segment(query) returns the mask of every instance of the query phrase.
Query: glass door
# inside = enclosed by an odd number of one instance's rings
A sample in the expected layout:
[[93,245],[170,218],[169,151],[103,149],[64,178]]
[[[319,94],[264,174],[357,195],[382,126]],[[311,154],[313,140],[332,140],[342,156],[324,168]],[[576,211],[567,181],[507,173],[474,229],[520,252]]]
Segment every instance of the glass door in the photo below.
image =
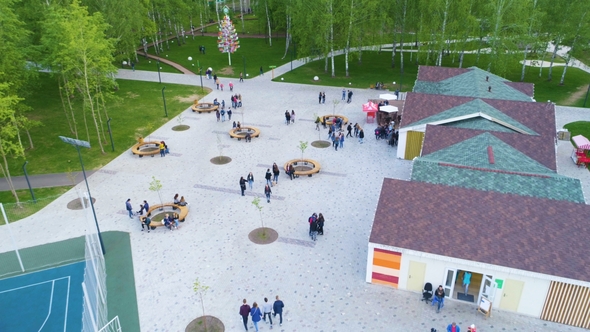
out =
[[493,303],[497,287],[497,285],[493,279],[493,275],[485,275],[484,273],[482,280],[482,284],[480,290],[480,295],[478,301],[479,304],[483,295]]
[[[445,293],[445,297],[448,297],[453,298],[453,292],[457,274],[457,270],[453,269],[447,268],[445,274],[445,279],[443,285],[443,286]],[[439,286],[433,285],[435,289],[438,288],[438,287]]]

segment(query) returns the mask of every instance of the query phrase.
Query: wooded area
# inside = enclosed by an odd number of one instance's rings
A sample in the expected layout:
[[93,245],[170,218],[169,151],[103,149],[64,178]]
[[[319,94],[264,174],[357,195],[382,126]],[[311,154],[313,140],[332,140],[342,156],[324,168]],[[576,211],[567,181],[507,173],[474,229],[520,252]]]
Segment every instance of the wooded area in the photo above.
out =
[[[291,44],[296,45],[298,57],[312,56],[323,59],[325,71],[335,76],[334,52],[344,50],[345,68],[337,69],[348,75],[350,61],[363,62],[363,51],[367,49],[391,52],[391,66],[403,71],[404,56],[408,56],[418,64],[441,65],[443,57],[449,56],[461,66],[465,53],[488,54],[479,66],[499,75],[505,74],[509,63],[527,59],[532,52],[544,57],[549,44],[554,45],[552,56],[546,60],[553,63],[559,47],[566,45],[572,48],[565,58],[566,67],[560,79],[563,84],[570,58],[590,46],[590,1],[583,0],[255,0],[208,1],[204,0],[91,0],[80,1],[0,0],[0,150],[2,175],[10,182],[9,158],[24,158],[27,149],[33,149],[35,137],[29,135],[29,129],[43,124],[27,117],[27,100],[33,92],[39,69],[48,69],[58,79],[64,119],[68,124],[72,137],[88,140],[92,137],[99,142],[98,147],[104,154],[103,144],[107,144],[105,122],[109,118],[107,105],[117,87],[114,77],[117,63],[137,61],[137,49],[146,50],[151,47],[158,53],[176,44],[181,45],[193,30],[220,19],[222,6],[226,5],[233,11],[230,15],[253,12],[271,46],[274,31],[282,31],[286,34],[285,57]],[[244,16],[235,23],[238,32],[244,29]],[[546,79],[553,79],[551,66]],[[523,65],[521,81],[525,74]]]

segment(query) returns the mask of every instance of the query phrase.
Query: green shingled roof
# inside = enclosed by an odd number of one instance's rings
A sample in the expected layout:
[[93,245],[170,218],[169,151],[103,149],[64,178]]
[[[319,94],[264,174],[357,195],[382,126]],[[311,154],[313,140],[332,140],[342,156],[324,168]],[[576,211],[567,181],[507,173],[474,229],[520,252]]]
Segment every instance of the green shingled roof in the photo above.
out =
[[579,180],[555,174],[547,177],[531,176],[507,173],[493,172],[439,165],[438,162],[416,158],[414,161],[412,171],[412,181],[417,181],[476,189],[484,191],[493,191],[503,193],[510,193],[525,196],[544,198],[567,201],[578,203],[585,203],[584,197],[580,181]]
[[[412,171],[412,180],[424,182],[472,188],[487,191],[495,191],[505,193],[512,193],[525,196],[540,197],[581,203],[585,203],[580,181],[560,175],[520,152],[489,133],[485,133],[446,148],[415,159]],[[490,164],[488,152],[488,146],[492,146],[494,164]]]
[[[502,122],[506,123],[532,135],[536,135],[537,133],[500,111],[480,99],[476,99],[423,119],[405,126],[403,127],[432,123],[436,121],[442,121],[448,119],[479,113],[485,114]],[[514,131],[504,126],[510,132],[514,132]],[[488,126],[491,128],[497,128],[497,126]],[[481,128],[470,128],[473,129],[483,129]],[[506,131],[504,130],[494,130],[497,131]],[[491,122],[491,121],[486,119],[486,121]],[[479,126],[483,126],[480,123]]]
[[[461,96],[470,97],[522,101],[532,101],[530,96],[504,83],[510,81],[476,67],[470,67],[471,70],[462,74],[437,82],[416,81],[413,91],[422,93]],[[487,91],[490,86],[492,87],[492,92]],[[488,76],[488,81],[485,80]]]
[[442,124],[444,126],[469,129],[485,131],[506,132],[511,133],[515,133],[515,131],[511,129],[497,123],[481,117],[476,117],[478,118],[473,118],[454,122]]

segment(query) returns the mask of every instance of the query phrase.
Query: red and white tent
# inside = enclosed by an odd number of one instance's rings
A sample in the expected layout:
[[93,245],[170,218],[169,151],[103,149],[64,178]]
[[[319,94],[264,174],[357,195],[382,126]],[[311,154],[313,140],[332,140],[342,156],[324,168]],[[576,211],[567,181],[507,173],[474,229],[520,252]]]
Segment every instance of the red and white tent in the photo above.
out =
[[578,149],[586,150],[590,150],[590,141],[585,137],[581,135],[576,135],[578,136],[574,136],[572,139],[574,143]]
[[363,104],[363,112],[374,112],[378,111],[378,105],[371,101],[367,102],[369,103]]

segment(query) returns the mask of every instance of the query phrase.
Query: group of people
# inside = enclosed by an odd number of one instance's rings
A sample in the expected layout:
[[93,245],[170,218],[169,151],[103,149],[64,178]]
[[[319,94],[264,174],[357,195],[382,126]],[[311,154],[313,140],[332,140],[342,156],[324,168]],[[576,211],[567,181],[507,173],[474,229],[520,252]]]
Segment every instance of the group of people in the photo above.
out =
[[285,120],[287,125],[288,125],[295,122],[295,113],[293,109],[290,113],[287,109],[285,112]]
[[261,309],[258,305],[257,302],[253,302],[252,307],[249,306],[246,299],[243,299],[243,303],[239,309],[239,313],[242,317],[245,330],[248,331],[248,321],[249,317],[252,317],[252,322],[256,332],[260,331],[258,328],[258,324],[261,320],[267,323],[267,317],[270,324],[271,330],[273,325],[272,317],[276,317],[276,315],[279,315],[279,325],[282,326],[283,320],[283,316],[282,316],[284,305],[283,301],[279,299],[279,296],[277,295],[273,304],[271,304],[265,296],[264,301]]
[[339,147],[342,148],[343,148],[344,138],[345,138],[343,132],[338,132],[338,134],[335,133],[337,132],[330,131],[329,134],[329,139],[333,140],[332,141],[332,144],[335,150],[337,151]]
[[[242,197],[243,196],[245,196],[246,184],[247,182],[251,191],[253,188],[254,178],[252,172],[250,172],[247,176],[245,180],[243,176],[242,176],[239,181],[240,188]],[[272,183],[271,181],[271,185],[269,185],[270,173],[270,169],[268,169],[266,174],[267,182],[265,185],[264,192],[265,196],[267,200],[267,203],[270,203],[270,199],[272,192],[271,187]],[[278,174],[276,177],[276,181],[278,181]]]
[[[218,122],[220,121],[220,118],[222,122],[225,122],[225,118],[226,112],[224,108],[224,106],[222,106],[221,110],[217,109],[216,112],[217,123]],[[230,107],[227,111],[227,114],[229,118],[229,121],[231,121],[231,119],[232,111]]]
[[399,138],[399,134],[398,130],[395,129],[394,124],[395,123],[391,122],[387,125],[383,125],[379,126],[375,129],[375,134],[376,140],[383,139],[383,140],[387,140],[389,145],[394,146],[396,146]]
[[323,231],[324,223],[325,221],[322,213],[318,214],[314,213],[308,218],[309,228],[309,234],[310,238],[314,241],[316,241],[317,237],[317,235],[324,235],[324,229]]
[[[449,332],[460,332],[461,330],[459,326],[459,325],[456,324],[456,322],[452,322],[452,323],[448,325],[446,331]],[[474,324],[472,324],[467,328],[467,332],[477,332]],[[436,329],[432,328],[431,331],[432,332],[437,332]]]
[[325,92],[320,92],[319,95],[319,102],[320,104],[324,104],[325,102],[326,95],[325,97]]

